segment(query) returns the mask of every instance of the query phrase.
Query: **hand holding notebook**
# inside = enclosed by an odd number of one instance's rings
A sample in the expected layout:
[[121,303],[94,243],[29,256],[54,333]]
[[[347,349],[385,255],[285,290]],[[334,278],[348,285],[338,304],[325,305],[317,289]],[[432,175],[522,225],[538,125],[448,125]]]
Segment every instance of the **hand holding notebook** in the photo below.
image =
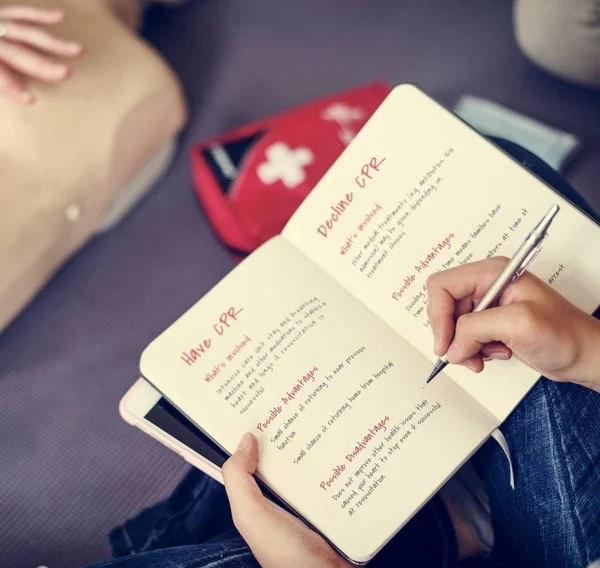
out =
[[262,568],[303,567],[334,568],[348,568],[352,565],[345,561],[317,534],[292,515],[275,505],[262,495],[253,475],[256,469],[258,460],[257,438],[245,433],[235,454],[228,460],[223,468],[223,474],[228,497],[236,527],[248,545]]

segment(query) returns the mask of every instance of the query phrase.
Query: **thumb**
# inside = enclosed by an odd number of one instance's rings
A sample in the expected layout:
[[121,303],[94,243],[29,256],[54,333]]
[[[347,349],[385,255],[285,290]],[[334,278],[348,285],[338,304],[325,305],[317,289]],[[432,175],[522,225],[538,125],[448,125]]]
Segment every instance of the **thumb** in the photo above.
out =
[[224,464],[222,470],[226,491],[230,502],[234,519],[244,518],[242,513],[255,508],[264,498],[253,476],[258,464],[258,442],[252,434],[246,433],[242,438],[235,452]]
[[519,323],[523,308],[518,304],[511,304],[486,310],[479,312],[475,312],[462,315],[457,321],[454,337],[446,355],[448,362],[454,364],[460,364],[471,357],[479,353],[484,345],[494,342],[500,342],[511,348],[517,335],[523,332]]
[[237,528],[247,541],[252,541],[255,530],[265,518],[272,514],[273,507],[264,497],[253,475],[258,465],[258,441],[251,433],[246,433],[242,438],[236,451],[223,465],[222,472],[234,522]]
[[254,436],[248,433],[243,437],[236,451],[225,463],[222,469],[226,490],[230,503],[234,524],[251,549],[262,567],[282,566],[272,560],[273,555],[282,554],[277,550],[293,541],[298,521],[286,512],[283,516],[283,511],[265,498],[253,476],[258,462],[258,442]]
[[241,439],[235,452],[228,461],[231,462],[230,467],[231,468],[238,472],[251,475],[254,474],[258,464],[258,443],[255,437],[249,433],[245,433]]

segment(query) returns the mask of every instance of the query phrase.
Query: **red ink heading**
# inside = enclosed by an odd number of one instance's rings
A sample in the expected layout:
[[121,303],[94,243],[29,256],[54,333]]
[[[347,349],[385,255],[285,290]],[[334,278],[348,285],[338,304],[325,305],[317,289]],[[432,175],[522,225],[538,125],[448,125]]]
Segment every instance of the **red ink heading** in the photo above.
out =
[[392,298],[397,301],[401,300],[400,299],[416,279],[416,276],[413,274],[407,276],[403,279],[401,287],[396,291],[392,292]]
[[[347,192],[345,198],[340,200],[335,204],[330,205],[330,209],[329,218],[323,223],[317,227],[317,233],[327,239],[330,232],[339,220],[341,216],[345,212],[352,202],[354,196],[352,192]],[[361,167],[360,172],[354,179],[355,184],[362,190],[374,179],[375,174],[379,172],[382,164],[386,159],[385,157],[380,159],[376,157],[372,157],[368,163],[366,163]]]
[[[191,366],[210,350],[212,346],[212,338],[209,337],[204,339],[186,351],[182,351],[180,358],[185,363]],[[243,311],[243,308],[236,309],[236,308],[232,306],[220,315],[217,321],[212,328],[213,332],[217,334],[217,336],[222,336],[238,319],[239,314]]]
[[346,468],[346,464],[340,464],[342,465],[335,466],[332,471],[332,475],[326,480],[321,482],[319,486],[323,489],[326,490],[342,475]]
[[449,249],[451,240],[455,237],[454,233],[450,233],[445,239],[435,245],[431,247],[431,252],[427,254],[427,256],[419,262],[419,264],[415,265],[414,268],[419,274],[430,267],[430,263],[442,252],[446,249]]
[[256,427],[258,431],[262,432],[268,428],[279,414],[282,412],[282,406],[274,406],[270,411],[268,416],[265,421],[257,423]]
[[354,449],[350,452],[346,454],[345,458],[349,463],[360,454],[375,437],[378,432],[387,430],[386,424],[391,420],[386,416],[370,428],[365,436],[356,442]]
[[298,393],[303,389],[306,384],[315,380],[315,375],[318,370],[318,366],[314,366],[311,370],[299,379],[297,381],[292,388],[292,389],[286,392],[286,395],[281,397],[282,402],[286,405],[292,402]]
[[330,218],[326,220],[324,224],[320,225],[316,232],[325,237],[328,237],[328,231],[330,231],[338,221],[353,200],[353,193],[346,193],[345,199],[342,199],[334,205],[330,205],[330,210],[334,212],[330,213]]
[[376,157],[372,157],[369,163],[363,165],[361,169],[361,174],[355,178],[355,183],[361,188],[365,188],[368,182],[373,179],[375,172],[379,172],[380,166],[386,159],[385,157],[378,161]]
[[[284,406],[286,406],[292,402],[300,391],[310,382],[314,382],[316,373],[319,367],[315,366],[299,379],[295,383],[291,390],[287,391],[285,396],[280,397]],[[270,410],[266,419],[256,424],[256,429],[260,432],[264,432],[275,420],[283,411],[283,407],[281,405],[277,405]],[[289,422],[296,418],[292,417]]]

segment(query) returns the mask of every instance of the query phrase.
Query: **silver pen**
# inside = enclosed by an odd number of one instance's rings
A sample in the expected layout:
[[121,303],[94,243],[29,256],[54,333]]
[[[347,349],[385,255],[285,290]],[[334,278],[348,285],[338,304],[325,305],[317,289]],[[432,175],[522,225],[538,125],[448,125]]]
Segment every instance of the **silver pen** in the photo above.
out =
[[[543,242],[549,227],[559,210],[559,205],[553,205],[549,211],[527,236],[524,241],[491,286],[489,290],[473,310],[473,312],[479,312],[486,309],[496,301],[511,283],[515,282],[525,271],[543,247]],[[444,356],[437,361],[431,373],[426,382],[426,385],[447,366],[448,362]]]

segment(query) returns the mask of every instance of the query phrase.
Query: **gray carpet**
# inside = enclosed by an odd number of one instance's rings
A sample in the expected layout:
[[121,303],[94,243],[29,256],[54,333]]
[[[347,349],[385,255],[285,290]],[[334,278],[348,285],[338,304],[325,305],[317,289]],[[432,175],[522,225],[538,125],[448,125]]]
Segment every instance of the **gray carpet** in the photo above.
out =
[[[187,155],[182,150],[172,169],[141,207],[117,229],[91,243],[66,266],[15,323],[0,338],[0,567],[5,568],[76,568],[109,557],[104,535],[111,527],[170,491],[185,470],[182,460],[119,420],[118,401],[135,378],[138,357],[145,344],[230,270],[232,260],[215,239],[193,195]],[[156,8],[145,33],[181,75],[193,112],[183,140],[184,149],[194,141],[310,99],[371,81],[414,82],[447,105],[465,93],[489,98],[588,138],[587,150],[575,162],[567,176],[593,206],[600,210],[599,94],[564,84],[538,71],[522,58],[512,39],[509,1],[491,0],[402,0],[304,0],[295,3],[278,0],[199,0],[177,9]]]

